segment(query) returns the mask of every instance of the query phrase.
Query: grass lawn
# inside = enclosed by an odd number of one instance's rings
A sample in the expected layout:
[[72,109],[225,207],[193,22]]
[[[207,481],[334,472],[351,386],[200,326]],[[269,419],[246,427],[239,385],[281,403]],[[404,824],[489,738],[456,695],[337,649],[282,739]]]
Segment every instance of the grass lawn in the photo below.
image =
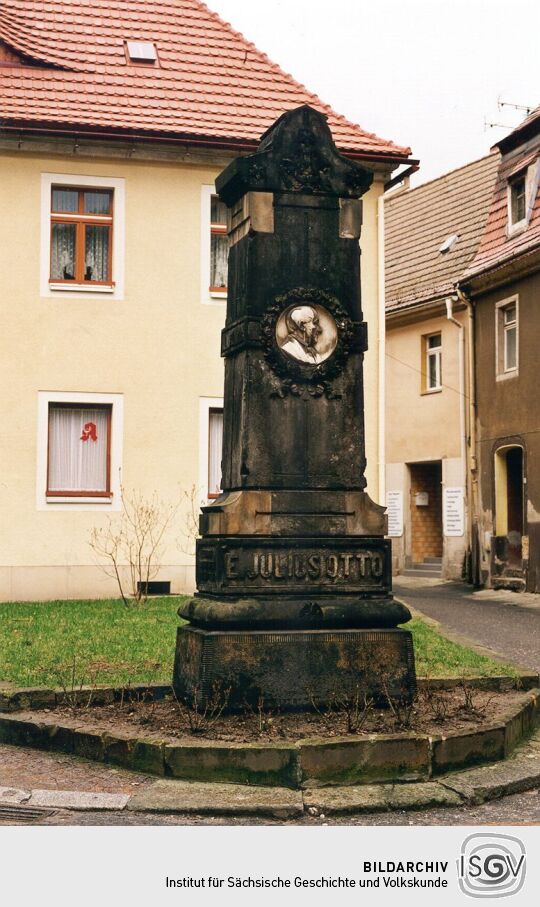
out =
[[[10,681],[19,686],[68,686],[86,684],[107,684],[119,686],[131,683],[170,682],[172,671],[180,597],[151,598],[146,605],[133,605],[128,609],[118,600],[74,601],[0,604],[0,681]],[[417,617],[408,624],[414,635],[417,672],[419,676],[457,676],[515,674],[512,669],[445,639]]]

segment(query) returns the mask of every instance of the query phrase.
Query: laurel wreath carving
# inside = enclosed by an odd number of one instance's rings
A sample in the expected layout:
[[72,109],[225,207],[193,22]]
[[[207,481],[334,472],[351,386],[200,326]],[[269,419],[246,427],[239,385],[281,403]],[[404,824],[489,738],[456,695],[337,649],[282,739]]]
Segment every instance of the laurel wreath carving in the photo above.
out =
[[[340,394],[335,392],[332,385],[333,379],[341,373],[350,353],[354,335],[354,327],[352,321],[337,298],[319,289],[300,287],[278,296],[261,321],[261,338],[265,354],[265,359],[273,374],[271,396],[285,397],[289,395],[300,397],[305,396],[320,397],[324,395],[329,399],[340,398]],[[295,361],[280,349],[276,340],[276,324],[282,313],[297,300],[307,304],[317,304],[328,310],[333,317],[337,328],[337,345],[331,356],[322,363],[312,365]]]

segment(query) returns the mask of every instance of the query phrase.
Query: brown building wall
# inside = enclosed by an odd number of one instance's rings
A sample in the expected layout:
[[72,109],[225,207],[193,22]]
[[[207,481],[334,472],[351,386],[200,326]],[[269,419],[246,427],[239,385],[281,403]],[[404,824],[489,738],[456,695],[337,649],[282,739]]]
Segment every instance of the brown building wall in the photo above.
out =
[[[525,480],[523,487],[523,534],[525,538],[523,568],[528,590],[540,592],[540,281],[539,272],[476,299],[476,367],[479,458],[478,533],[481,575],[483,581],[491,579],[501,553],[490,536],[496,537],[497,501],[494,458],[498,449],[515,444],[523,447],[523,472]],[[518,369],[514,375],[497,379],[497,304],[514,296],[518,296]]]

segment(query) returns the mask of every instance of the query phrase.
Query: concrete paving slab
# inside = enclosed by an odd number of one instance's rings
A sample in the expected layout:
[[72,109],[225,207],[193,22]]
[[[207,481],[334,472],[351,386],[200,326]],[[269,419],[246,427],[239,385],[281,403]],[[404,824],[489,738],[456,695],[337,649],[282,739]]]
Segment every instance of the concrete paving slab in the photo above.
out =
[[298,817],[303,814],[302,793],[291,789],[248,786],[229,784],[187,782],[170,780],[157,781],[157,782],[132,796],[128,805],[129,810],[207,815],[233,815],[237,816],[264,815],[282,819]]
[[30,791],[9,787],[4,787],[0,786],[0,804],[4,805],[7,804],[20,804],[24,803],[30,799],[31,793]]
[[129,795],[119,794],[109,794],[90,792],[51,790],[33,790],[28,804],[34,806],[82,810],[101,810],[116,811],[125,809],[129,799]]
[[435,782],[422,782],[424,783],[385,785],[366,785],[346,787],[332,787],[308,790],[304,794],[304,805],[308,811],[312,808],[325,815],[356,814],[382,812],[394,810],[412,810],[436,806],[440,807],[461,805],[463,801],[459,794]]

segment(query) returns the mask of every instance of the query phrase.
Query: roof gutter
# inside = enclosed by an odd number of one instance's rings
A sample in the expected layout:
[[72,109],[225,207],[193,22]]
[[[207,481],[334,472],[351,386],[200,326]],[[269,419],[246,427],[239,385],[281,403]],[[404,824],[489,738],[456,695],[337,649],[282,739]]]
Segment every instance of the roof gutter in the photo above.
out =
[[[254,139],[250,141],[230,139],[216,139],[209,137],[200,137],[189,135],[164,135],[160,133],[150,133],[144,134],[118,130],[100,131],[89,129],[68,129],[57,127],[36,126],[26,123],[21,125],[0,123],[0,132],[6,131],[22,135],[42,134],[61,137],[69,136],[76,142],[81,139],[128,140],[142,142],[161,142],[171,144],[180,144],[229,150],[239,152],[255,152],[259,145],[259,139]],[[404,155],[364,152],[342,149],[338,147],[338,151],[347,157],[354,160],[378,163],[392,164],[396,166],[407,163],[418,164]]]
[[384,192],[388,191],[395,186],[409,178],[412,174],[418,171],[420,165],[418,160],[412,160],[409,167],[384,184]]

